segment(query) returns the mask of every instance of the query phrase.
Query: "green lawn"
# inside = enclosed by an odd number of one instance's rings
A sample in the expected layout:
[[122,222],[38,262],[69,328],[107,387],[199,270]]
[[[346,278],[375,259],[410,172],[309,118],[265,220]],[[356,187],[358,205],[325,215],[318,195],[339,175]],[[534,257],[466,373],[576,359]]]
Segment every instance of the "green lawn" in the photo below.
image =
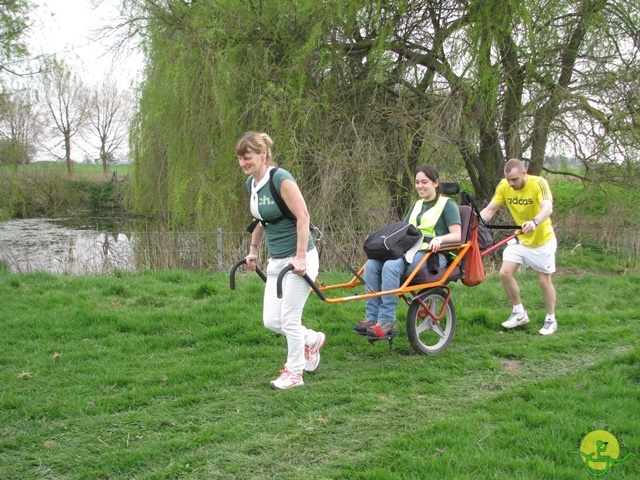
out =
[[[535,275],[526,272],[518,276],[532,323],[514,331],[504,332],[500,325],[510,312],[496,274],[476,288],[453,285],[458,318],[457,334],[446,351],[434,356],[414,355],[404,334],[404,321],[393,351],[381,342],[371,345],[351,331],[353,323],[363,317],[364,304],[358,301],[330,306],[312,295],[305,310],[305,324],[328,334],[318,371],[305,375],[305,386],[288,391],[275,391],[268,387],[285,360],[285,340],[265,330],[261,323],[262,284],[257,276],[240,275],[236,291],[229,290],[227,275],[177,271],[85,277],[0,273],[0,478],[23,479],[427,479],[592,479],[576,450],[587,433],[602,429],[620,438],[620,455],[637,454],[610,469],[605,479],[640,479],[640,321],[639,277],[585,272],[580,266],[562,268],[557,276],[559,331],[547,338],[537,335],[545,314]],[[336,272],[322,275],[328,284],[343,280],[347,275]],[[560,266],[576,263],[566,251],[558,257]],[[407,306],[400,307],[399,316],[402,320]]]

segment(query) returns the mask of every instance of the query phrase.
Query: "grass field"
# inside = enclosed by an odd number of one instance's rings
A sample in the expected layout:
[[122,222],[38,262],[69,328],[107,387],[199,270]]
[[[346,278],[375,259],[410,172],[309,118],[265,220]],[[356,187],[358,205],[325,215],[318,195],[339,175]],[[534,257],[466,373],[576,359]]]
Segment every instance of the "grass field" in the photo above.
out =
[[[19,167],[20,172],[35,174],[40,173],[67,175],[67,166],[65,162],[36,162],[28,165]],[[73,163],[73,170],[74,176],[81,178],[101,178],[103,173],[103,168],[101,164]],[[127,175],[133,175],[134,164],[113,164],[108,166],[110,176],[116,173],[119,178],[123,178]],[[0,166],[0,172],[14,173],[14,167]]]
[[[305,310],[305,324],[328,334],[319,370],[305,376],[304,387],[280,392],[268,388],[285,359],[285,340],[265,330],[261,323],[262,282],[255,275],[239,277],[236,291],[229,290],[227,275],[178,271],[87,277],[0,273],[0,479],[14,479],[581,479],[593,478],[576,452],[583,438],[595,429],[612,433],[620,444],[620,458],[632,454],[605,474],[610,479],[640,479],[640,303],[637,276],[611,274],[601,260],[597,273],[586,271],[583,253],[561,252],[557,276],[559,332],[549,338],[538,335],[543,319],[543,305],[535,276],[525,271],[518,276],[532,323],[515,331],[503,331],[500,325],[510,310],[496,274],[476,288],[453,285],[458,318],[457,334],[446,351],[436,356],[413,355],[400,321],[401,334],[393,351],[380,342],[372,346],[351,331],[353,323],[363,317],[363,302],[327,305],[312,295]],[[322,275],[327,283],[343,280],[346,275],[335,272]],[[401,306],[398,317],[403,318],[407,306]]]

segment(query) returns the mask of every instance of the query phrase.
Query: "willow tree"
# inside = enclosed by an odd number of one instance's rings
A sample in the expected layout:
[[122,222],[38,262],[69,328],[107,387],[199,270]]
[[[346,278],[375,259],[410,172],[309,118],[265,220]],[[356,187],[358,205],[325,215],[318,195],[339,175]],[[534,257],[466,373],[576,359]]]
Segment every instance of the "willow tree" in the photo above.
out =
[[29,90],[18,90],[10,94],[0,96],[0,164],[12,165],[17,172],[19,166],[29,164],[33,159],[42,129],[42,120],[35,93]]
[[14,85],[8,80],[18,79],[23,75],[24,63],[28,55],[28,50],[24,38],[30,26],[29,17],[33,4],[27,0],[0,1],[0,140],[2,144],[2,157],[0,163],[12,163],[17,170],[18,165],[29,163],[34,153],[38,126],[38,117],[34,100],[35,94]]
[[[314,70],[320,66],[317,50],[323,41],[322,19],[330,7],[317,2],[284,2],[271,0],[255,4],[230,1],[201,1],[194,2],[168,1],[164,2],[134,1],[128,3],[129,29],[144,31],[145,47],[148,53],[146,77],[142,90],[132,138],[133,150],[136,162],[136,204],[141,211],[160,213],[170,218],[175,225],[185,224],[235,226],[246,220],[246,207],[242,201],[244,177],[238,166],[233,151],[235,141],[247,129],[268,131],[275,138],[277,159],[302,177],[315,177],[309,173],[315,160],[306,154],[314,150],[303,133],[313,120],[321,117],[328,100],[316,93],[320,75],[314,75]],[[318,121],[312,128],[320,130],[325,126]],[[135,23],[141,18],[145,19],[142,24]]]
[[504,159],[514,157],[528,158],[532,174],[543,170],[545,156],[553,145],[588,162],[610,159],[614,165],[637,165],[639,13],[630,0],[560,0],[516,2],[505,0],[356,0],[240,2],[236,0],[124,0],[129,32],[142,32],[147,53],[147,67],[133,139],[137,168],[137,205],[143,210],[159,209],[180,223],[236,225],[244,215],[242,177],[233,155],[233,142],[247,129],[268,131],[276,141],[276,159],[298,175],[316,212],[331,222],[344,218],[353,226],[381,222],[380,217],[403,214],[412,191],[412,170],[421,162],[436,163],[445,178],[469,178],[478,197],[488,198],[501,177]]
[[18,71],[23,61],[28,56],[28,51],[24,39],[24,37],[29,28],[30,24],[28,16],[34,5],[28,0],[5,0],[0,3],[0,81],[5,74],[19,75]]

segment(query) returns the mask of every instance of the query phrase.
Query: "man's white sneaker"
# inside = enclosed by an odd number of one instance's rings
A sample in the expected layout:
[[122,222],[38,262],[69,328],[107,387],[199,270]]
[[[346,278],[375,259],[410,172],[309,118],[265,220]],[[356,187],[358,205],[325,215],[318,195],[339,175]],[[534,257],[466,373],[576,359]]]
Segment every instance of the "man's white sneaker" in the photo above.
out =
[[305,370],[309,372],[315,371],[320,361],[320,349],[324,346],[326,339],[326,335],[318,331],[317,336],[315,343],[311,345],[305,346]]
[[280,371],[280,376],[276,379],[270,382],[270,387],[277,389],[287,389],[295,387],[304,385],[302,374],[296,374],[290,371],[286,368]]
[[553,320],[545,320],[545,322],[543,328],[538,332],[542,335],[550,335],[556,332],[557,330],[557,321]]
[[502,327],[510,329],[529,323],[529,318],[526,312],[521,313],[512,313],[506,321],[502,323]]

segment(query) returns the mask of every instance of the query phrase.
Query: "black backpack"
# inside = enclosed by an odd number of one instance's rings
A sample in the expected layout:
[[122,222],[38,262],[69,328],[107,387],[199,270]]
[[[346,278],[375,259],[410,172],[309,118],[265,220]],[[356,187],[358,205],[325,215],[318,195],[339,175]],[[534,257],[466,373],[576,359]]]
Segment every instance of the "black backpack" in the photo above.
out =
[[368,259],[389,260],[399,258],[418,242],[417,241],[423,239],[423,235],[414,225],[404,222],[396,222],[381,229],[367,236],[364,243],[364,249]]

